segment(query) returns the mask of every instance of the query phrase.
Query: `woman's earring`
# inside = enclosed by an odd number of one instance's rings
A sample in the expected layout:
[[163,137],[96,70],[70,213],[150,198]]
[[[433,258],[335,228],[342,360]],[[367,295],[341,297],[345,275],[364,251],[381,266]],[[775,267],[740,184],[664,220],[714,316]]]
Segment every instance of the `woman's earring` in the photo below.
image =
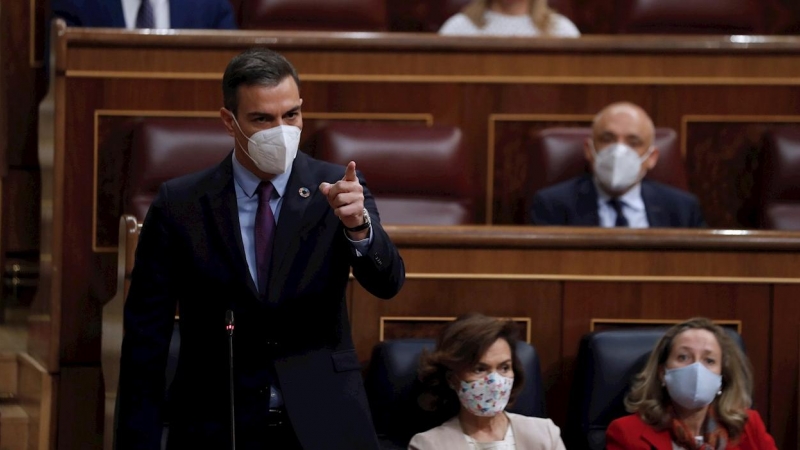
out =
[[718,390],[720,391],[717,391],[717,396],[720,396],[722,394],[722,390]]

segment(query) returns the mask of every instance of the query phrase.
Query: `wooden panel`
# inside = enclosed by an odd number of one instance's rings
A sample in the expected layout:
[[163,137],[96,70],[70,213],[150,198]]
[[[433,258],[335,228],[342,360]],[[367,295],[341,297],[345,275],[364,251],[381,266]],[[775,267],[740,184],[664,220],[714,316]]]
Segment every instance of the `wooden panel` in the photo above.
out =
[[58,386],[59,395],[57,404],[58,414],[57,442],[59,448],[75,448],[75,446],[66,443],[80,443],[79,448],[86,449],[101,449],[103,434],[103,412],[104,397],[100,388],[103,384],[100,367],[62,367],[59,375]]
[[3,1],[2,12],[0,16],[0,34],[4,37],[0,42],[0,57],[3,69],[3,81],[2,85],[5,90],[5,101],[0,106],[0,120],[5,122],[7,134],[2,135],[7,153],[3,155],[0,164],[0,174],[5,175],[8,165],[37,167],[37,132],[38,102],[43,97],[45,88],[41,57],[41,47],[36,45],[42,43],[44,18],[42,0],[25,0],[23,1]]
[[55,405],[58,377],[50,375],[40,363],[26,354],[20,354],[19,359],[19,403],[29,418],[28,439],[28,450],[42,450],[55,448],[55,420],[56,416]]
[[399,295],[390,301],[382,301],[370,295],[359,285],[355,286],[353,301],[353,337],[360,360],[367,361],[373,346],[379,341],[381,317],[449,317],[471,312],[480,312],[493,317],[530,318],[531,343],[540,354],[545,383],[552,384],[559,374],[559,337],[561,333],[560,319],[561,315],[560,284],[555,282],[513,282],[463,279],[453,280],[440,279],[422,280],[407,280]]
[[[95,119],[104,111],[132,111],[131,117],[170,111],[207,114],[220,107],[219,79],[229,59],[243,49],[268,40],[297,66],[303,81],[304,115],[330,121],[326,114],[429,116],[432,123],[461,126],[468,149],[465,166],[483,194],[479,215],[486,223],[520,223],[520,202],[524,200],[524,143],[534,127],[525,120],[492,122],[491,118],[519,115],[589,117],[612,100],[632,99],[650,110],[657,124],[679,130],[692,164],[728,154],[704,149],[708,141],[727,152],[742,139],[727,140],[728,121],[715,121],[700,133],[681,129],[691,116],[759,115],[748,123],[771,123],[760,116],[791,116],[800,92],[799,39],[790,37],[762,38],[744,43],[729,38],[597,37],[569,41],[442,38],[421,35],[242,32],[238,33],[179,32],[162,36],[133,32],[63,30],[60,35],[58,73],[55,92],[56,136],[52,171],[45,167],[42,192],[54,191],[52,202],[44,202],[43,277],[36,323],[30,325],[34,351],[53,372],[73,371],[60,385],[71,392],[59,406],[60,445],[83,444],[94,425],[74,424],[78,397],[89,421],[101,428],[99,376],[92,375],[100,360],[101,307],[115,291],[115,255],[93,246],[92,224],[94,215]],[[743,333],[759,379],[766,379],[771,349],[768,338],[771,284],[799,285],[796,269],[800,264],[800,234],[703,230],[645,231],[494,227],[449,229],[393,228],[390,233],[401,246],[410,276],[398,299],[382,303],[354,284],[348,294],[355,344],[363,362],[378,337],[380,316],[451,316],[476,309],[493,315],[531,318],[532,341],[541,353],[551,410],[563,425],[566,375],[580,335],[591,317],[660,318],[682,319],[695,313],[743,321]],[[783,404],[772,404],[767,385],[759,385],[756,399],[767,420],[791,413]],[[725,176],[698,166],[688,181],[697,194],[704,179]],[[103,164],[103,183],[124,179],[117,166]],[[718,209],[729,197],[710,203],[711,217],[728,218]],[[584,293],[593,295],[584,305],[575,299]],[[722,161],[749,161],[738,154]],[[499,158],[490,161],[489,152],[493,145]],[[109,240],[113,225],[101,228]],[[590,285],[596,288],[585,293],[576,287]]]
[[[458,318],[454,316],[448,317],[412,316],[381,316],[379,319],[380,324],[379,341],[395,339],[436,339],[446,327],[446,326]],[[529,318],[518,318],[503,318],[513,321],[518,327],[518,338],[522,341],[530,343],[531,327]]]
[[779,285],[774,287],[774,301],[771,317],[772,323],[771,360],[769,384],[770,400],[770,413],[769,430],[780,444],[779,448],[796,448],[800,445],[798,424],[796,418],[800,417],[800,363],[800,300],[800,286]]
[[39,169],[30,169],[11,167],[3,182],[3,199],[2,228],[4,243],[3,251],[7,254],[12,253],[22,256],[29,256],[38,257],[39,241],[41,187]]
[[777,125],[788,123],[793,123],[800,127],[800,116],[763,116],[753,115],[745,116],[723,115],[719,116],[685,116],[685,145],[687,165],[690,169],[690,189],[697,194],[704,208],[706,219],[710,226],[717,228],[758,228],[759,208],[762,202],[759,196],[759,177],[764,176],[759,170],[761,162],[761,144],[764,132]]

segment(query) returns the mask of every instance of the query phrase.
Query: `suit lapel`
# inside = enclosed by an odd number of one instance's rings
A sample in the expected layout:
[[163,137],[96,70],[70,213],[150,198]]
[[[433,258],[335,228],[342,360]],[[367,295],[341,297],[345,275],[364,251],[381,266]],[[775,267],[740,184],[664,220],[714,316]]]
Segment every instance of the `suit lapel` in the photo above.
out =
[[672,450],[672,442],[670,434],[668,430],[658,431],[648,425],[644,425],[644,430],[642,433],[642,439],[651,445],[653,449],[660,450]]
[[[321,181],[311,173],[308,162],[310,158],[299,152],[293,164],[291,175],[285,191],[277,226],[271,261],[272,261],[267,301],[271,303],[278,303],[292,263],[297,254],[301,239],[317,221],[313,220],[320,215],[315,213],[322,208],[330,208],[322,193],[318,193],[318,186]],[[302,187],[309,191],[309,196],[299,195]]]
[[122,0],[118,1],[103,2],[108,12],[111,22],[110,26],[117,28],[126,28],[125,19],[122,6]]
[[641,193],[644,204],[649,226],[650,228],[659,227],[669,227],[669,219],[667,213],[661,205],[659,201],[659,198],[652,185],[647,182],[647,180],[643,180],[641,184]]
[[193,7],[193,5],[188,4],[183,0],[169,0],[169,6],[170,28],[177,29],[188,28],[184,22],[191,15],[186,14],[186,10]]
[[258,293],[247,266],[241,234],[236,196],[232,169],[231,154],[229,154],[212,175],[209,183],[209,187],[203,200],[204,206],[209,209],[205,213],[216,226],[217,233],[223,243],[223,247],[226,251],[226,256],[231,260],[233,269],[240,277],[244,278],[248,287],[257,299]]
[[578,184],[577,211],[578,216],[576,225],[583,226],[600,226],[599,220],[598,209],[597,203],[598,199],[597,192],[593,182],[591,176],[587,175],[582,177]]

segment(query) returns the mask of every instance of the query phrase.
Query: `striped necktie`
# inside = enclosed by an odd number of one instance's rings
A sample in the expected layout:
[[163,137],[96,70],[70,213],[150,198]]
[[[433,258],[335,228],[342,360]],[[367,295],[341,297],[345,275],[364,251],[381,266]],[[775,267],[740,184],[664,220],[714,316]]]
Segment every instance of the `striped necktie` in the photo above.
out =
[[615,198],[608,201],[608,204],[615,210],[616,216],[615,227],[628,227],[629,225],[627,218],[624,216],[622,208],[623,204],[619,199]]
[[276,225],[273,213],[269,203],[273,193],[274,187],[271,182],[263,181],[258,186],[256,191],[259,197],[254,226],[254,239],[256,254],[256,271],[258,279],[257,284],[259,294],[263,297],[265,296],[268,283],[272,250]]
[[136,17],[135,26],[137,28],[147,28],[145,29],[155,28],[154,10],[150,0],[142,0]]

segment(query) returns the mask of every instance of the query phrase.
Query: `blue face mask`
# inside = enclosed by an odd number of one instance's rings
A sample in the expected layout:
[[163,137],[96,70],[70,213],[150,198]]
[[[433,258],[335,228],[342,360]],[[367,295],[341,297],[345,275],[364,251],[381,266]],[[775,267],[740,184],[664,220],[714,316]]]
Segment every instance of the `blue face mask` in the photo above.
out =
[[673,369],[666,369],[664,379],[668,391],[672,401],[687,409],[698,409],[710,404],[720,392],[722,376],[714,373],[699,362],[684,367]]

